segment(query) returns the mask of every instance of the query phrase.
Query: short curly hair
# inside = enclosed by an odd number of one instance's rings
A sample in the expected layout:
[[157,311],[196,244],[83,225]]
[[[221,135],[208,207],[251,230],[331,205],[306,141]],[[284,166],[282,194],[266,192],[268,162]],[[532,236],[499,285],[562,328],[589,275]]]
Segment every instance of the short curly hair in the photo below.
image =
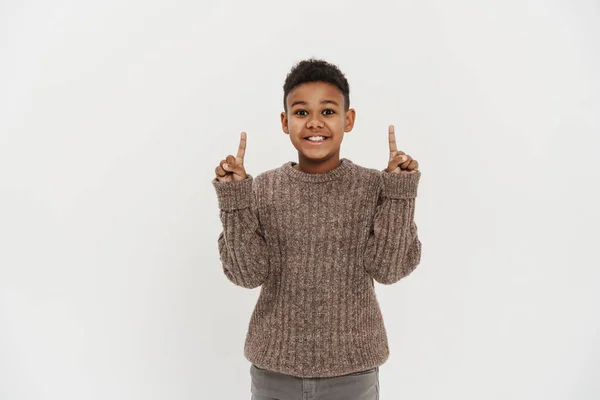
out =
[[284,109],[287,113],[287,106],[286,102],[288,94],[296,87],[304,83],[321,81],[335,85],[343,94],[345,102],[344,106],[346,111],[349,109],[350,104],[349,91],[350,91],[348,82],[345,76],[337,66],[323,60],[311,58],[296,63],[286,77],[283,87],[284,93],[283,99]]

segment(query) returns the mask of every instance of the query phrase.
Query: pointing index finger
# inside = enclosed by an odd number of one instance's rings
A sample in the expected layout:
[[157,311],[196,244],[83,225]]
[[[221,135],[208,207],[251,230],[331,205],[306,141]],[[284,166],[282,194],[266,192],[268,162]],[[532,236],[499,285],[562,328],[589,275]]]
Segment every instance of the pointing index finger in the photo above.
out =
[[240,142],[237,154],[237,157],[242,159],[243,160],[245,155],[246,145],[246,132],[241,132],[240,138]]
[[392,157],[396,154],[397,150],[396,139],[395,134],[395,130],[393,125],[389,125],[389,139],[390,157]]

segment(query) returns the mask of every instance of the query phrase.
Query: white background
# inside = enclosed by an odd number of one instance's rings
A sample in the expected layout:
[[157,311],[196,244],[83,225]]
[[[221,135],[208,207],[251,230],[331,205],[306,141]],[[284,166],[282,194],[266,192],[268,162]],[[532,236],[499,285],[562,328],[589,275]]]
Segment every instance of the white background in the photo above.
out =
[[419,160],[423,175],[417,205],[417,221],[423,246],[422,263],[411,276],[392,286],[376,286],[390,339],[391,357],[381,369],[381,399],[501,399],[590,400],[600,398],[599,190],[600,78],[600,2],[555,0],[350,2],[346,1],[261,2],[185,1],[0,1],[0,400],[42,399],[249,399],[249,364],[243,357],[243,341],[258,291],[236,287],[225,278],[218,258],[217,237],[221,229],[215,192],[210,182],[218,162],[237,148],[240,130],[248,131],[247,170],[254,175],[296,159],[295,149],[278,124],[284,77],[295,62],[314,55],[340,65],[351,83],[351,105],[357,109],[356,127],[344,140],[341,155],[367,167],[383,169],[387,161],[387,126],[395,123],[400,148]]

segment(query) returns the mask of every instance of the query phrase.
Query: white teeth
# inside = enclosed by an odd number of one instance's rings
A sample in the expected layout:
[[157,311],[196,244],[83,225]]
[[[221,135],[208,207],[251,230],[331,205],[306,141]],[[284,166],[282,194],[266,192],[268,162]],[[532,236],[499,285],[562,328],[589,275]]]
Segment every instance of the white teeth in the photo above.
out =
[[308,140],[313,141],[320,141],[325,140],[325,137],[319,136],[315,136],[313,137],[309,137]]

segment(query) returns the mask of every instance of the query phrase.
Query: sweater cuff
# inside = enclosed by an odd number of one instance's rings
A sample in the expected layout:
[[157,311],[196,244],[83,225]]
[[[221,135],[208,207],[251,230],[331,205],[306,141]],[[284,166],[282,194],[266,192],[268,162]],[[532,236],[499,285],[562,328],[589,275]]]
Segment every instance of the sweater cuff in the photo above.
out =
[[224,182],[220,182],[215,178],[212,182],[217,194],[219,206],[220,209],[224,211],[229,211],[243,209],[250,206],[252,193],[252,183],[253,179],[251,175],[248,174],[246,179],[241,181]]
[[417,191],[420,178],[422,172],[418,171],[415,173],[400,173],[398,174],[394,173],[382,172],[384,185],[382,195],[384,197],[399,199],[408,199],[417,197]]

